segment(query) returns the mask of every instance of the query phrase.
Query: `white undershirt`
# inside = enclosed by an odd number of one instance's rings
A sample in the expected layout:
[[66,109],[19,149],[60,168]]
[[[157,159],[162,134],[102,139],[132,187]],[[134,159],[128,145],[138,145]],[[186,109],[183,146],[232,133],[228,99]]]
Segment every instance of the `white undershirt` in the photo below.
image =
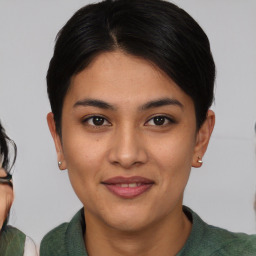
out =
[[35,245],[32,239],[27,236],[26,237],[24,248],[24,256],[38,256],[37,250]]

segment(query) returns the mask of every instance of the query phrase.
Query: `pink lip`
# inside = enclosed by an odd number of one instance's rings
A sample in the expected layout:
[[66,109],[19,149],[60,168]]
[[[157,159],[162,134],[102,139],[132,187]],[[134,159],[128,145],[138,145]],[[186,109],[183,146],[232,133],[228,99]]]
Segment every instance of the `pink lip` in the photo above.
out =
[[[109,179],[102,182],[102,184],[106,186],[109,191],[122,198],[124,198],[129,199],[134,198],[144,193],[151,188],[154,183],[153,181],[143,177],[138,176],[128,177],[124,177],[118,176]],[[127,186],[128,183],[128,187],[124,187],[122,186]],[[129,184],[132,184],[130,188]],[[136,184],[135,186],[133,185]]]

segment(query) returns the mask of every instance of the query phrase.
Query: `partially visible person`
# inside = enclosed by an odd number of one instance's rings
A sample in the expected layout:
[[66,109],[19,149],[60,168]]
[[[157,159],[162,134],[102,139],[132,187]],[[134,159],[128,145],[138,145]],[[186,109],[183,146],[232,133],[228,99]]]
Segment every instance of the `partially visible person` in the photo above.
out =
[[[7,136],[4,129],[0,122],[0,256],[37,256],[36,248],[32,240],[28,237],[22,232],[16,228],[9,225],[7,225],[9,212],[14,199],[14,194],[13,190],[12,177],[10,171],[16,159],[16,151],[17,151],[15,143]],[[14,156],[11,160],[10,155],[10,146],[12,146],[14,152]]]

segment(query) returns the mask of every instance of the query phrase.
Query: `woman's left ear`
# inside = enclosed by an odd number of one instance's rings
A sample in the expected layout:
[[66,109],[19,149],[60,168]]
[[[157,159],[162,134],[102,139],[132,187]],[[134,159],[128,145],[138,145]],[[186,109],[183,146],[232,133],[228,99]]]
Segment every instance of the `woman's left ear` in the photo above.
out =
[[196,144],[194,150],[193,158],[192,162],[192,166],[196,168],[201,167],[203,162],[203,160],[202,160],[207,148],[215,123],[215,115],[213,111],[212,110],[208,110],[206,119],[202,125],[197,133]]

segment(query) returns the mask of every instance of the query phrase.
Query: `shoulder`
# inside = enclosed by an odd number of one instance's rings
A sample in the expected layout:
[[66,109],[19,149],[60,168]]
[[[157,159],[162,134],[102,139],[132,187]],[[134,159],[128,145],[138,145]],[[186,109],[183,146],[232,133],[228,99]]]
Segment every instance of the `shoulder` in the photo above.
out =
[[69,223],[62,224],[48,233],[43,239],[41,243],[40,250],[40,256],[50,256],[55,255],[53,256],[74,255],[87,255],[87,254],[84,242],[85,223],[84,214],[83,208],[78,211]]
[[1,233],[0,250],[0,255],[12,255],[33,256],[37,256],[37,250],[35,244],[32,239],[25,235],[23,232],[16,228],[11,226],[6,226],[6,227],[2,234]]
[[40,254],[41,256],[52,255],[65,255],[65,235],[68,225],[68,223],[64,223],[55,228],[45,235],[41,243],[40,248]]
[[1,232],[0,243],[0,254],[3,255],[23,255],[25,242],[26,237],[24,233],[18,229],[14,227],[10,226],[6,226],[4,230]]
[[208,237],[209,243],[208,241],[209,246],[211,246],[214,252],[210,255],[242,255],[251,256],[256,255],[256,235],[250,235],[243,233],[235,233],[228,231],[227,230],[215,227],[209,225],[207,229],[206,230],[206,237]]
[[22,240],[23,238],[25,242],[26,235],[23,232],[16,228],[12,226],[9,225],[7,226],[3,229],[2,235],[3,237],[14,238],[12,239],[20,237]]
[[251,256],[256,255],[256,235],[249,235],[242,233],[235,233],[221,228],[215,227],[206,223],[194,212],[190,209],[186,207],[183,207],[184,212],[191,221],[193,223],[191,232],[189,237],[184,247],[178,255],[183,255],[181,256],[190,255],[219,256],[226,256],[231,255],[238,256],[242,255]]

